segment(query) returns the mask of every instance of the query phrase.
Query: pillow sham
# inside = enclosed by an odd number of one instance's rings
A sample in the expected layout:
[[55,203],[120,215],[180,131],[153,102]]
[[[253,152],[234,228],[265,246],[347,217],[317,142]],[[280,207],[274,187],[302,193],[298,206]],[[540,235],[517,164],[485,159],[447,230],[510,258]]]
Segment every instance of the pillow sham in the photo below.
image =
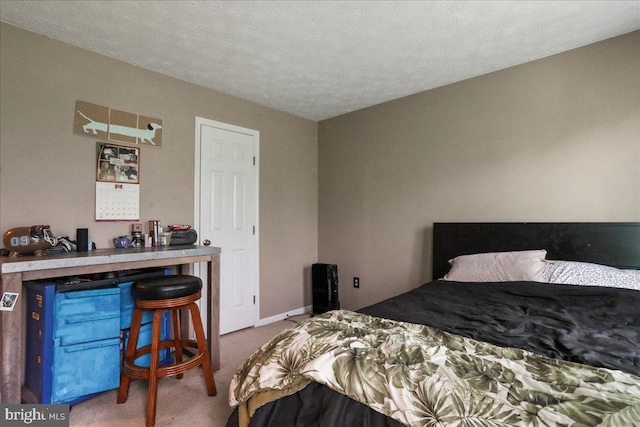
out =
[[573,261],[547,260],[544,273],[545,281],[550,283],[613,287],[640,290],[640,270],[623,269],[597,264]]
[[458,256],[450,260],[451,270],[444,276],[444,280],[467,282],[496,282],[519,281],[534,281],[543,282],[544,278],[546,250],[534,250],[503,252],[496,252]]

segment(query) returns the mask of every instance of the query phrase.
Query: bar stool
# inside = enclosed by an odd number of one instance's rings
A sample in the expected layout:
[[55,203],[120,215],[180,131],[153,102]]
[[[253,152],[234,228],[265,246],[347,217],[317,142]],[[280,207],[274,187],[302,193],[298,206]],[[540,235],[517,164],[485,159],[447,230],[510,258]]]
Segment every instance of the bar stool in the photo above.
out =
[[[155,423],[158,379],[175,375],[179,380],[185,372],[202,364],[208,395],[214,397],[217,393],[199,309],[195,303],[201,296],[202,281],[198,277],[186,275],[169,275],[135,282],[131,289],[135,304],[129,339],[125,354],[117,400],[119,404],[127,401],[131,378],[148,379],[149,383],[146,426],[152,427]],[[144,310],[154,310],[151,345],[136,349]],[[191,314],[196,340],[181,339],[178,318],[178,310],[188,310]],[[162,316],[166,310],[170,310],[172,317],[173,339],[161,341],[160,337]],[[175,363],[159,366],[160,349],[174,348]],[[151,357],[150,366],[145,368],[134,364],[135,359],[149,352]],[[193,348],[198,350],[195,355],[183,361],[182,348]]]

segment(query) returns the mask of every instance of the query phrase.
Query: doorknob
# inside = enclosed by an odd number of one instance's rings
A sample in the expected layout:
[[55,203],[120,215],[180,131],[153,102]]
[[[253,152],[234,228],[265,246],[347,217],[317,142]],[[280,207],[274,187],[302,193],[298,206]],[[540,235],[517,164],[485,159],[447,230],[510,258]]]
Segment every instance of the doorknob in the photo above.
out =
[[203,245],[205,246],[209,246],[211,243],[212,242],[208,239],[206,239],[203,241]]

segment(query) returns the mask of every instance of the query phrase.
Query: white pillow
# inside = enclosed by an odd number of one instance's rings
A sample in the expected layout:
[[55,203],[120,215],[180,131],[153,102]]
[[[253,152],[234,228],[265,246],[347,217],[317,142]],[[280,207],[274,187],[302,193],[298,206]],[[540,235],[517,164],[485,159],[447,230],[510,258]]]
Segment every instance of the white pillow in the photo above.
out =
[[459,256],[449,261],[452,269],[445,275],[444,280],[467,282],[497,282],[520,281],[544,281],[544,275],[546,250],[529,250],[525,251],[497,252]]
[[624,269],[620,269],[613,267],[591,263],[568,261],[549,260],[546,264],[544,273],[546,281],[550,283],[614,287],[640,290],[640,270]]

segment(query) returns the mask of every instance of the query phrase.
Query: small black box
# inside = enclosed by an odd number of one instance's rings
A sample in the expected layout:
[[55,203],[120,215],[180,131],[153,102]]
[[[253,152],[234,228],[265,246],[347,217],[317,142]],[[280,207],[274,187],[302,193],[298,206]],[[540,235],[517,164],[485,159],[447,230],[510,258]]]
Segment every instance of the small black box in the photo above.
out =
[[171,233],[171,237],[170,246],[188,245],[192,245],[196,242],[198,237],[197,233],[193,228],[188,230],[173,230]]

